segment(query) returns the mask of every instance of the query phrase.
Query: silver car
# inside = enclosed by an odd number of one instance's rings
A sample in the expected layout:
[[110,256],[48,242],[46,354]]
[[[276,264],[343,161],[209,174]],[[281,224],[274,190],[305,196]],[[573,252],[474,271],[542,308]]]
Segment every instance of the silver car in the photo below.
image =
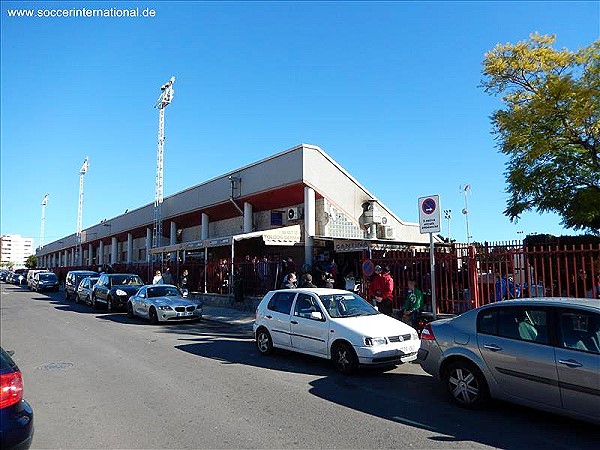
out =
[[138,292],[129,299],[127,305],[127,313],[128,317],[132,317],[136,316],[148,319],[154,324],[161,322],[196,320],[202,319],[203,308],[201,304],[192,301],[186,298],[180,290],[175,285],[147,285],[139,289]]
[[491,397],[600,424],[600,304],[599,300],[564,298],[537,298],[497,302],[467,312],[457,317],[435,321],[427,325],[422,332],[418,361],[424,370],[442,381],[454,401],[462,407],[479,408]]

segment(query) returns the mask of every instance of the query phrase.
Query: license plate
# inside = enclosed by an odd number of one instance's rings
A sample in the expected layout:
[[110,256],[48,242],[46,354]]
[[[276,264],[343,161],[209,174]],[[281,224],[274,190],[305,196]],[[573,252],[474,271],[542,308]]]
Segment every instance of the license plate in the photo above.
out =
[[189,316],[193,314],[190,312],[184,312],[182,313],[177,313],[177,317],[185,316]]

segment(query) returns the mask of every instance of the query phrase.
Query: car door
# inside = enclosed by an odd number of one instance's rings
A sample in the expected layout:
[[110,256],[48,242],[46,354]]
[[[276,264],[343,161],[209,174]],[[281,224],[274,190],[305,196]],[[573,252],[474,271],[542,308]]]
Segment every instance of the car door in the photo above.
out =
[[147,288],[141,288],[135,296],[131,298],[132,302],[132,306],[134,309],[136,315],[143,317],[147,317],[147,305],[146,301],[147,293]]
[[563,409],[592,418],[600,421],[600,315],[592,312],[574,309],[556,309],[557,316],[556,324],[558,331],[557,336],[556,363]]
[[275,292],[271,298],[266,308],[264,316],[265,324],[269,330],[274,345],[287,348],[291,348],[290,325],[290,318],[293,301],[297,293],[286,291],[284,292]]
[[[327,320],[316,298],[309,294],[299,293],[294,304],[293,314],[290,319],[291,340],[291,344],[294,350],[323,356],[327,355],[328,335],[329,332]],[[313,313],[319,313],[321,317],[317,318]]]
[[478,346],[482,356],[502,396],[517,402],[534,403],[559,408],[561,404],[555,363],[554,348],[550,343],[551,319],[548,308],[533,306],[504,306],[493,308],[487,308],[478,313],[477,336]]

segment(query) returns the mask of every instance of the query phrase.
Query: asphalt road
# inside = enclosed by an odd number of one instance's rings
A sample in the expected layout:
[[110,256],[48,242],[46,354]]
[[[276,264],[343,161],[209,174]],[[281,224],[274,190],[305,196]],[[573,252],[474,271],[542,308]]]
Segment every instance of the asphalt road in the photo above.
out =
[[32,293],[23,288],[2,284],[0,302],[2,348],[16,351],[14,358],[23,372],[26,397],[34,409],[36,430],[32,448],[232,448],[529,448],[598,448],[598,427],[548,414],[498,402],[482,412],[464,411],[450,403],[439,384],[413,363],[384,373],[367,371],[348,377],[337,374],[327,361],[284,352],[267,357],[260,356],[247,329],[219,323],[174,324],[154,326],[139,320],[130,320],[123,314],[110,314],[64,301],[62,293],[44,294]]

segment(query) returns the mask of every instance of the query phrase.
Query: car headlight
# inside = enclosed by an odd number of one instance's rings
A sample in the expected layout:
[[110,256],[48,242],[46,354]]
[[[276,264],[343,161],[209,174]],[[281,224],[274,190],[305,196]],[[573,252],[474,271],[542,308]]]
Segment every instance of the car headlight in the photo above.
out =
[[121,296],[127,296],[127,292],[123,290],[119,289],[115,289],[117,290],[115,291],[116,295]]
[[160,305],[156,307],[160,310],[172,310],[172,307],[171,307],[167,305]]
[[367,337],[364,339],[366,347],[367,346],[376,346],[383,345],[387,344],[387,339],[384,337]]

